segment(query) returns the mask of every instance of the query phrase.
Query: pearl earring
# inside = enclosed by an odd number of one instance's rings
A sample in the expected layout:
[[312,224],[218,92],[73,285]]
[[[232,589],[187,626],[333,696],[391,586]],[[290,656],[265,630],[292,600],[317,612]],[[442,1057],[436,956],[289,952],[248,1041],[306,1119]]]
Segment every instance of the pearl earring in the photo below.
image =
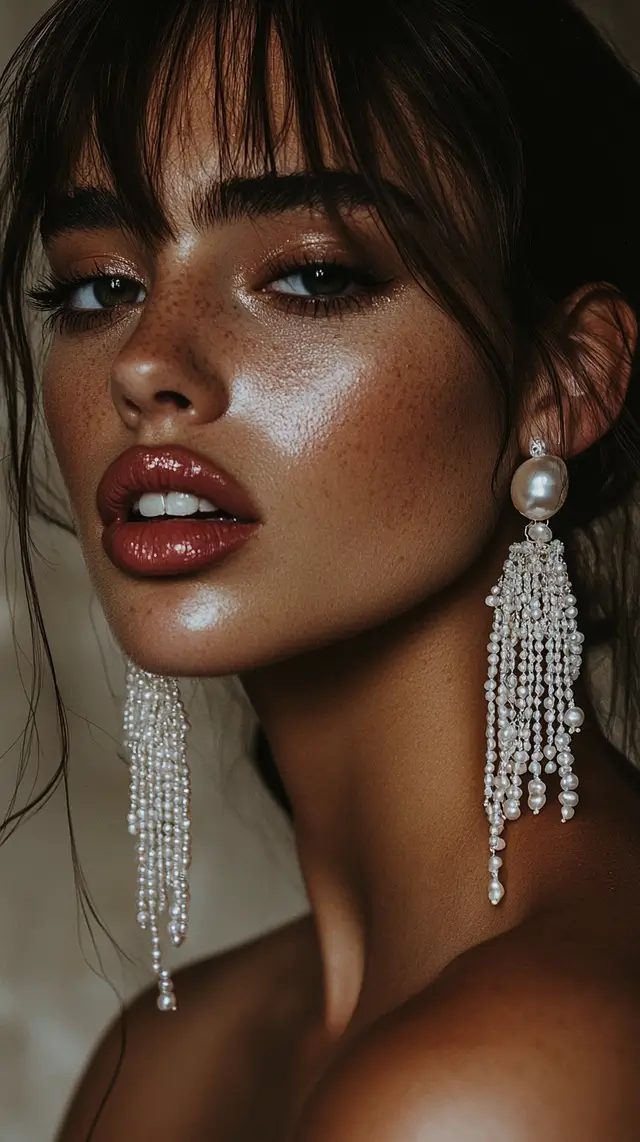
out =
[[546,786],[541,774],[560,773],[561,821],[571,820],[578,802],[578,777],[573,773],[572,735],[580,731],[585,713],[574,704],[573,683],[579,677],[584,636],[577,630],[577,609],[563,556],[564,544],[553,537],[547,521],[565,504],[568,482],[566,465],[560,457],[547,455],[545,441],[532,439],[529,458],[516,470],[511,483],[511,498],[517,510],[530,521],[525,528],[526,540],[511,544],[500,580],[485,600],[495,612],[488,647],[485,789],[484,803],[489,823],[489,901],[496,906],[505,894],[499,875],[504,859],[497,854],[506,847],[502,835],[506,821],[515,821],[521,815],[522,777],[529,771],[528,806],[536,816],[546,803]]
[[130,804],[128,818],[129,832],[137,838],[138,883],[137,888],[137,921],[141,928],[150,931],[152,948],[152,967],[158,979],[157,1005],[161,1011],[175,1010],[177,1005],[170,973],[163,967],[158,918],[168,912],[168,935],[174,947],[181,945],[187,935],[189,902],[188,872],[191,856],[190,821],[190,776],[186,756],[186,738],[189,725],[176,680],[152,675],[128,663],[124,715],[124,743],[130,758]]

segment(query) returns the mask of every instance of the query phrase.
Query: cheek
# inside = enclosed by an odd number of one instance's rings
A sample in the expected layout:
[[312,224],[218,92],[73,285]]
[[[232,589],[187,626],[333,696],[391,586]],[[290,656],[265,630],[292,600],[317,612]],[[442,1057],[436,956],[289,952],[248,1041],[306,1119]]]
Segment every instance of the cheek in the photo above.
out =
[[77,360],[66,350],[62,351],[54,345],[45,366],[43,378],[43,408],[47,426],[57,460],[70,497],[74,512],[81,515],[82,503],[91,491],[91,476],[94,462],[93,449],[104,442],[103,421],[107,410],[97,398],[95,377],[102,373],[105,365],[93,360],[84,350]]
[[370,595],[386,583],[399,592],[430,590],[457,573],[472,558],[496,519],[491,479],[501,437],[498,394],[454,325],[447,316],[434,313],[426,319],[422,310],[421,335],[403,325],[386,338],[374,336],[345,353],[344,342],[333,360],[329,351],[323,361],[315,354],[313,371],[299,390],[287,384],[285,397],[270,400],[268,424],[262,424],[273,450],[292,459],[290,508],[297,516],[295,528],[307,532],[302,548],[322,555],[323,575],[334,574]]

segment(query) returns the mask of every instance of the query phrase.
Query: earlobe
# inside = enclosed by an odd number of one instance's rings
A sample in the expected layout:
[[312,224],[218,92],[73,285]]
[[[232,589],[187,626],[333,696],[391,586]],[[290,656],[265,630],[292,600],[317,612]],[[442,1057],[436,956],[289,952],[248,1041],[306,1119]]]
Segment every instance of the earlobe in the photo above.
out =
[[604,282],[581,287],[564,303],[560,320],[554,331],[556,346],[556,383],[548,374],[540,377],[532,387],[531,396],[525,405],[518,435],[520,451],[526,454],[530,438],[539,436],[547,440],[551,452],[569,457],[583,452],[607,433],[619,417],[627,397],[638,336],[638,322],[635,312],[614,287]]

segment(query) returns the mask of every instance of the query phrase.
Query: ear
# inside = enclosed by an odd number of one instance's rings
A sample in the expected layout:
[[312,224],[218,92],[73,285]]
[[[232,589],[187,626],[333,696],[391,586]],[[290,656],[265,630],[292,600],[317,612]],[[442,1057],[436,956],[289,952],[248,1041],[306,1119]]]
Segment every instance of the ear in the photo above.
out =
[[[556,391],[548,375],[540,375],[523,399],[518,441],[522,454],[528,455],[530,438],[541,437],[546,441],[550,452],[568,457],[581,453],[606,434],[620,415],[627,394],[632,364],[638,336],[638,323],[634,311],[614,287],[606,283],[591,283],[575,291],[561,306],[554,332],[559,352],[556,363],[560,392]],[[562,443],[562,421],[564,425],[564,449]]]

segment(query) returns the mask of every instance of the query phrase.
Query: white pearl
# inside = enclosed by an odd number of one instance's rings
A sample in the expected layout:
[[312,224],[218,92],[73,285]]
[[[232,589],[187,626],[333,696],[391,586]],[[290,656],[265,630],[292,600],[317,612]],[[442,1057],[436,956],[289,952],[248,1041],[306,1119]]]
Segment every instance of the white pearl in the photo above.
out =
[[572,707],[567,710],[564,716],[564,720],[565,724],[571,727],[578,727],[582,725],[584,721],[584,713],[582,709],[578,707]]
[[498,839],[493,840],[493,846],[496,850],[500,850],[500,851],[504,850],[505,846],[505,840],[501,837],[496,838]]
[[552,538],[552,531],[546,524],[538,522],[536,523],[532,523],[527,529],[527,534],[530,540],[545,543],[549,543]]
[[575,808],[579,802],[578,794],[570,790],[568,791],[564,791],[559,794],[559,800],[562,805],[571,808]]
[[502,858],[493,855],[489,858],[488,865],[488,870],[493,873],[497,873],[503,864]]
[[176,1003],[174,994],[161,993],[157,998],[157,1006],[160,1011],[168,1011],[176,1009]]
[[488,893],[489,899],[492,904],[496,905],[500,902],[504,895],[504,886],[496,879],[490,882]]
[[563,790],[574,790],[578,788],[579,784],[579,779],[575,774],[572,773],[562,776],[560,784]]
[[556,762],[552,760],[547,762],[544,768],[545,773],[552,774],[556,772],[557,768]]
[[511,483],[511,495],[514,506],[523,515],[531,520],[538,521],[546,520],[557,512],[565,502],[568,489],[567,466],[559,456],[542,456],[529,458],[517,468]]
[[507,819],[513,821],[519,819],[521,812],[518,802],[513,800],[510,800],[505,803],[503,809],[504,814]]
[[571,807],[563,806],[561,812],[563,821],[567,821],[573,818],[575,814],[575,810]]
[[528,801],[528,805],[531,810],[536,814],[543,808],[546,803],[546,797],[542,795],[538,796],[531,796]]
[[570,735],[564,732],[561,732],[556,735],[555,739],[555,743],[559,750],[563,750],[570,745],[571,740]]
[[543,752],[544,756],[549,760],[553,760],[556,756],[556,748],[552,745],[549,744],[544,747]]

